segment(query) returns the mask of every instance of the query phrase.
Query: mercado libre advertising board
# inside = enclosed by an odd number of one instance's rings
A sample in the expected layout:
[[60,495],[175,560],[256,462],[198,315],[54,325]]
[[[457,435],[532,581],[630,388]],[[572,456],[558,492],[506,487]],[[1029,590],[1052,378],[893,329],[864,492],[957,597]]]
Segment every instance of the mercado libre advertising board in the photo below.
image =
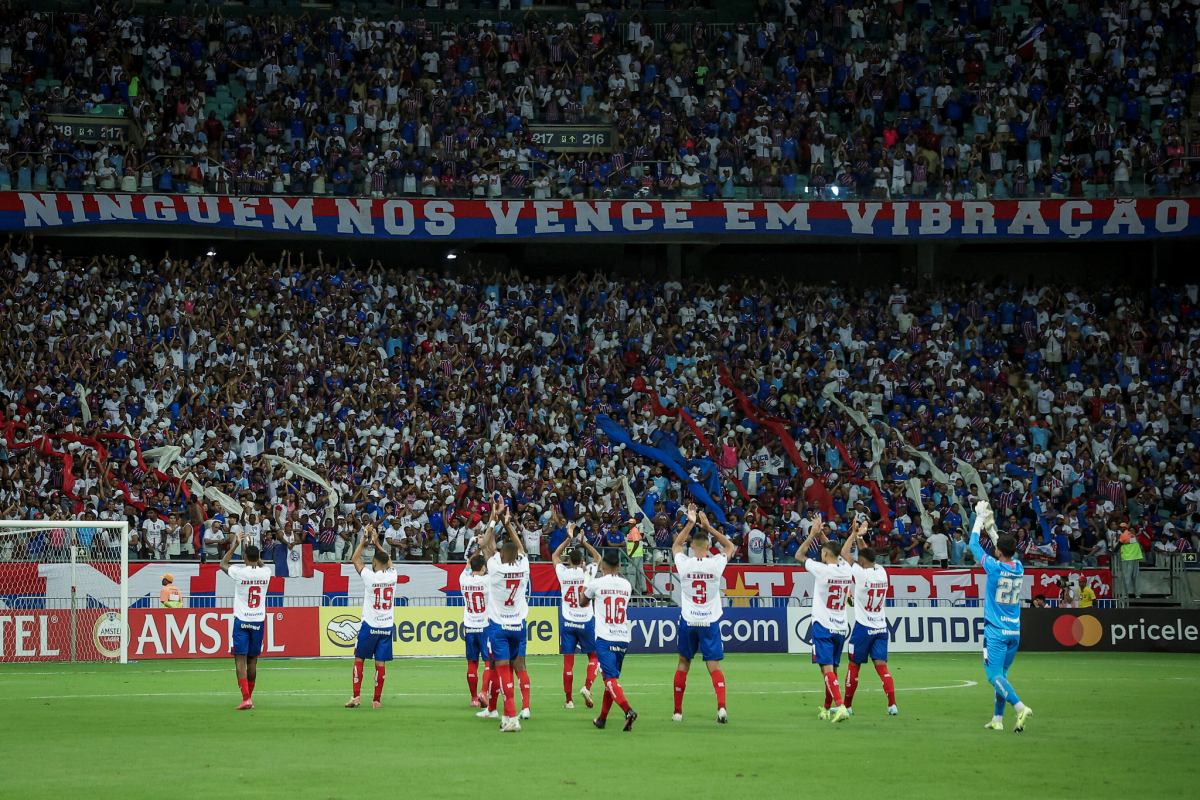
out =
[[[396,624],[393,634],[393,652],[395,656],[463,656],[465,651],[465,632],[462,622],[462,608],[447,606],[436,607],[400,607],[395,610]],[[352,607],[324,607],[319,610],[319,644],[321,656],[348,656],[353,654],[361,621],[361,608]],[[558,652],[558,608],[535,607],[530,609],[526,627],[527,655],[550,655]]]
[[530,127],[530,142],[539,148],[554,152],[611,152],[615,146],[615,135],[610,127],[599,125],[535,125]]

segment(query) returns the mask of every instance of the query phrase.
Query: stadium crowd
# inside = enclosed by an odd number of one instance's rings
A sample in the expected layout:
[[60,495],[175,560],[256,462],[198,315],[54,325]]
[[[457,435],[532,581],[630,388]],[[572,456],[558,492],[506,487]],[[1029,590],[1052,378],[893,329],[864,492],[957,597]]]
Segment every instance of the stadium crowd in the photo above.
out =
[[[64,257],[52,241],[16,237],[0,249],[0,511],[6,519],[129,518],[134,558],[188,558],[219,555],[238,530],[271,548],[313,543],[319,560],[343,560],[364,519],[378,520],[399,559],[462,559],[498,490],[506,496],[530,552],[544,559],[573,520],[598,547],[620,548],[633,563],[652,562],[668,545],[686,491],[664,463],[616,444],[597,427],[603,413],[637,442],[675,445],[693,468],[713,452],[718,497],[742,560],[791,560],[816,509],[840,535],[858,512],[874,518],[875,544],[892,564],[963,563],[963,531],[978,491],[962,462],[977,469],[1002,526],[1018,534],[1025,558],[1061,564],[1103,564],[1127,524],[1146,552],[1193,549],[1200,502],[1197,286],[1135,290],[939,284],[919,291],[796,285],[732,277],[716,283],[612,279],[600,274],[550,280],[482,272],[450,261],[443,271],[404,271],[376,262],[355,265],[314,248],[226,262],[212,255],[182,260],[165,251],[157,262],[105,252],[88,259]],[[0,543],[0,559],[60,557],[70,534],[60,530]],[[870,437],[826,392],[868,416],[885,446],[875,454]],[[113,535],[85,528],[79,542],[99,555],[115,555]],[[173,465],[138,456],[172,446],[180,448]],[[767,418],[778,418],[797,445],[792,449]],[[305,467],[328,482],[328,489],[299,472]],[[669,411],[688,408],[695,427]]]
[[[239,17],[142,15],[124,4],[99,3],[90,14],[50,13],[36,5],[5,3],[0,10],[0,74],[9,89],[0,130],[0,188],[28,189],[454,196],[873,197],[986,198],[1192,193],[1196,186],[1186,135],[1196,116],[1193,101],[1200,16],[1194,3],[1096,0],[1077,4],[1053,2],[813,0],[765,4],[761,21],[716,26],[687,18],[652,25],[640,15],[598,6],[574,22],[539,13],[459,24],[431,22],[419,14],[376,16],[352,8],[327,19],[298,12]],[[541,149],[529,133],[535,122],[611,125],[617,140],[612,153],[557,153]],[[137,129],[125,139],[88,143],[62,133],[49,115],[93,112],[108,107],[127,114]]]

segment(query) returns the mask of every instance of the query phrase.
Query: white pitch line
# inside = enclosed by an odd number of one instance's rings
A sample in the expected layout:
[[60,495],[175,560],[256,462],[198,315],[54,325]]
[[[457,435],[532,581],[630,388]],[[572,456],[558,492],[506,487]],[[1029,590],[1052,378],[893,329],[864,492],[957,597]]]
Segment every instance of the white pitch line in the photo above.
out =
[[[8,699],[41,700],[59,700],[166,697],[214,697],[235,695],[233,691],[211,691],[205,692],[112,693],[102,694],[42,695]],[[276,696],[341,697],[346,692],[318,692],[303,690],[267,690],[259,692],[259,696]],[[824,688],[762,691],[756,690],[735,690],[734,695],[773,695],[816,694],[824,692]],[[945,690],[969,688],[979,685],[976,681],[964,680],[954,684],[919,687],[897,687],[897,691],[909,692]],[[386,697],[461,697],[462,692],[401,692],[387,693]],[[626,684],[625,689],[664,689],[670,685],[665,683],[648,684]],[[872,687],[865,687],[858,691],[879,692],[883,690]],[[745,684],[752,686],[770,685],[762,683]]]

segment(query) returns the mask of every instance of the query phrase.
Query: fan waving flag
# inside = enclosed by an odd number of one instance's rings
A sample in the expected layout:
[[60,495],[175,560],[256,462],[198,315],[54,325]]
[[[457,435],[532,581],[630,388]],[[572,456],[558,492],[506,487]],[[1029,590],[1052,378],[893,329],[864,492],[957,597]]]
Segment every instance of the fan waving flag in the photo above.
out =
[[1027,61],[1032,59],[1035,53],[1035,44],[1041,37],[1045,30],[1045,24],[1041,22],[1037,22],[1029,27],[1021,36],[1015,49],[1017,55]]
[[291,578],[302,577],[309,578],[314,576],[313,546],[308,543],[294,545],[290,547],[278,546],[274,548],[275,577]]

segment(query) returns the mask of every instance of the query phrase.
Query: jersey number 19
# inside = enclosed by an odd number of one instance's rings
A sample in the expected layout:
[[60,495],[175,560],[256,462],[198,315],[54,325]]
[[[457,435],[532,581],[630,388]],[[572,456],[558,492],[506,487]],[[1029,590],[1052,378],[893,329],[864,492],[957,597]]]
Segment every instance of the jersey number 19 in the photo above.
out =
[[392,608],[394,588],[390,586],[385,587],[375,587],[373,591],[373,602],[372,609],[379,611],[386,611]]

